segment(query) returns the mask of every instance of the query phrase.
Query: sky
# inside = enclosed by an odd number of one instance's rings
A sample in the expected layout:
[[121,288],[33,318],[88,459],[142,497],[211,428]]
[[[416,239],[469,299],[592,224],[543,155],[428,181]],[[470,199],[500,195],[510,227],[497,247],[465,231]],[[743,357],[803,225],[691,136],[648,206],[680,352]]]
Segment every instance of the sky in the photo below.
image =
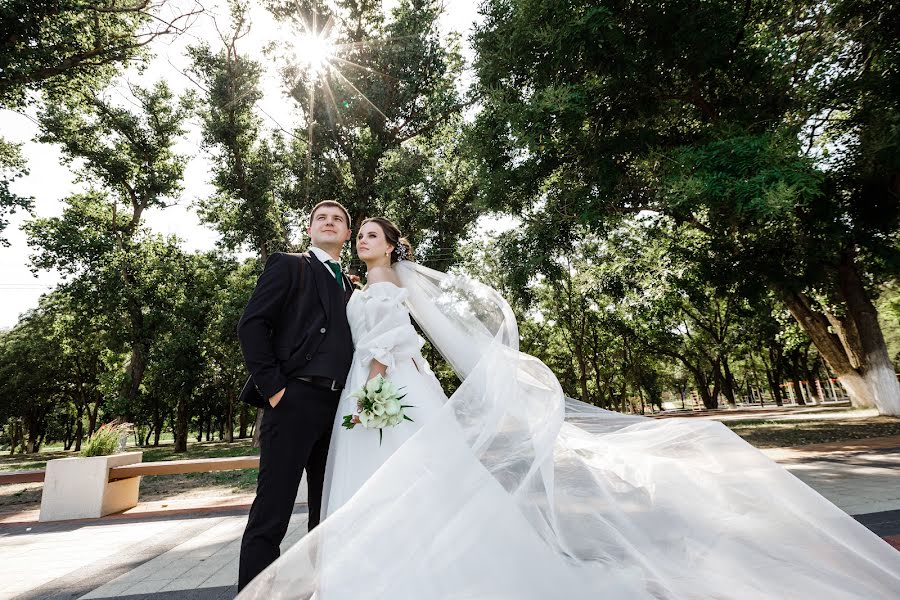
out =
[[[13,184],[12,189],[17,194],[34,197],[34,216],[47,217],[61,215],[63,208],[62,199],[84,188],[73,168],[64,163],[57,146],[33,142],[38,129],[34,121],[34,112],[23,114],[0,109],[0,131],[5,139],[22,144],[30,173]],[[192,207],[196,200],[211,195],[210,162],[200,147],[200,123],[195,116],[189,124],[187,138],[176,147],[176,152],[190,156],[184,179],[184,191],[176,205],[163,209],[150,210],[145,213],[145,225],[156,232],[166,235],[177,235],[189,251],[211,250],[219,236],[211,229],[201,224]],[[37,306],[40,295],[51,289],[61,280],[56,273],[44,271],[32,273],[29,267],[29,249],[20,225],[31,216],[20,212],[10,216],[10,224],[3,233],[11,245],[0,250],[0,329],[12,327],[22,313]],[[227,4],[223,1],[203,0],[204,13],[195,20],[184,35],[154,42],[152,49],[155,56],[145,74],[130,73],[127,79],[145,84],[163,79],[178,93],[197,88],[185,74],[188,64],[184,48],[205,39],[215,48],[219,47],[216,23],[228,25]],[[265,97],[256,105],[267,127],[291,130],[299,121],[291,100],[285,96],[275,73],[267,71],[262,82]],[[441,22],[442,30],[462,33],[464,56],[471,59],[468,38],[478,17],[476,0],[445,0],[446,10]],[[263,59],[258,50],[274,37],[291,35],[256,3],[251,3],[251,31],[238,47]],[[171,10],[195,6],[191,0],[174,0]],[[120,96],[122,102],[129,102],[128,92],[112,91],[110,97]],[[386,10],[396,4],[396,0],[384,0]]]

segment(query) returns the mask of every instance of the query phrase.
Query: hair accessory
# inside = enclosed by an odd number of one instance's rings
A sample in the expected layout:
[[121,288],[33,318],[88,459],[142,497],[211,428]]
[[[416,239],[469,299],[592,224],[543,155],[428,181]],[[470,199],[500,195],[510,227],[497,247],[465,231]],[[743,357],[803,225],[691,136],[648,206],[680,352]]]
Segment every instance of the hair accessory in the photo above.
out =
[[409,251],[408,247],[404,244],[398,242],[398,243],[394,250],[396,254],[398,261],[409,260]]

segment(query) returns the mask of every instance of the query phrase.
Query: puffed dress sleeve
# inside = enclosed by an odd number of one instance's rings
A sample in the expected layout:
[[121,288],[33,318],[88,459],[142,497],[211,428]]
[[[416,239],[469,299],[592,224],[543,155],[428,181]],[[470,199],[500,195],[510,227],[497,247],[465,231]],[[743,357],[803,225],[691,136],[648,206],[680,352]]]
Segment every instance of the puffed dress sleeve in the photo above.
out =
[[389,282],[378,282],[370,285],[363,294],[365,305],[363,309],[367,326],[359,339],[354,340],[357,358],[367,368],[373,359],[387,366],[388,376],[400,361],[412,359],[419,356],[424,341],[418,334],[412,324],[409,313],[404,303],[408,291]]

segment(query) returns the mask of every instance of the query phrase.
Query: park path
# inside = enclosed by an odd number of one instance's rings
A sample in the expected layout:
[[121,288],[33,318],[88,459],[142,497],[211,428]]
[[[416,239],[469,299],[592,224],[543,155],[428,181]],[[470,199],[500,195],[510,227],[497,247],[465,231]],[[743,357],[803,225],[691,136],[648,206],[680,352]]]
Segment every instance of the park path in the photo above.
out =
[[[37,523],[34,511],[5,516],[0,529],[0,600],[74,599],[183,600],[221,600],[234,598],[240,540],[252,494],[223,497],[176,499],[144,503],[122,514],[77,522]],[[768,455],[900,551],[900,485],[897,474],[900,463],[900,435],[873,439],[762,450]],[[296,542],[306,530],[306,505],[297,503],[283,549]]]

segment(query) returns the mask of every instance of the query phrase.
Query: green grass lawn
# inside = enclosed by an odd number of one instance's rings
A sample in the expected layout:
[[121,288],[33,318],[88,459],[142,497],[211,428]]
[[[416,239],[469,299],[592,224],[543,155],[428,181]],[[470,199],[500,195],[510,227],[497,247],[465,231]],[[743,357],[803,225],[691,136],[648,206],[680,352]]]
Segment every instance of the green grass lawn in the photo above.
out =
[[[245,470],[210,472],[206,473],[192,473],[175,476],[154,476],[144,477],[141,483],[141,497],[163,496],[178,490],[214,487],[233,492],[251,492],[255,490],[258,469],[243,469]],[[228,444],[224,442],[205,442],[189,444],[187,453],[174,453],[172,445],[143,449],[143,462],[259,455],[259,448],[253,448],[250,438]]]
[[[725,425],[757,448],[787,447],[829,442],[848,441],[875,437],[900,435],[900,418],[890,417],[855,418],[851,415],[846,418],[828,419],[811,417],[807,420],[797,421],[757,420],[725,421]],[[141,499],[145,501],[198,492],[215,494],[252,493],[256,486],[257,468],[232,471],[144,477],[141,483]],[[208,458],[258,455],[258,449],[252,447],[251,440],[243,439],[230,444],[223,442],[190,442],[186,453],[175,453],[170,440],[157,447],[140,448],[129,446],[128,451],[142,450],[144,462],[198,458]],[[36,470],[44,468],[47,460],[77,455],[58,446],[44,447],[39,454],[9,456],[8,452],[0,453],[0,471]],[[40,501],[41,484],[0,485],[0,507],[18,510],[38,507]]]
[[725,421],[724,424],[755,447],[762,448],[788,447],[824,443],[866,439],[876,437],[900,435],[900,418],[892,417],[873,417],[862,419],[857,418],[792,421],[760,420],[756,421]]
[[143,450],[143,462],[170,460],[229,457],[255,455],[259,455],[259,448],[253,448],[250,438],[241,440],[236,440],[230,444],[218,441],[211,442],[189,443],[186,453],[176,453],[172,444],[161,445],[157,447],[140,448],[136,447],[132,450]]
[[[252,493],[255,489],[258,469],[142,477],[140,496],[142,501],[162,499],[182,494],[195,492],[223,494],[238,493]],[[190,442],[186,453],[176,453],[171,442],[155,447],[143,448],[128,446],[126,451],[143,451],[143,462],[258,455],[259,450],[252,447],[251,439],[242,439],[229,444],[224,442]],[[72,451],[64,451],[61,446],[44,447],[39,454],[9,456],[8,452],[0,453],[0,471],[19,471],[44,469],[48,460],[79,455]],[[0,510],[26,510],[38,508],[42,484],[32,484],[17,484],[0,486]]]
[[[176,453],[171,442],[163,444],[157,447],[148,447],[144,448],[128,445],[125,451],[143,451],[143,462],[203,458],[209,458],[258,455],[259,450],[252,447],[251,439],[236,440],[230,444],[218,441],[189,443],[186,453]],[[44,469],[47,461],[52,459],[79,456],[75,451],[64,451],[60,445],[43,447],[38,454],[19,454],[10,456],[8,451],[0,452],[0,471],[12,471]]]

